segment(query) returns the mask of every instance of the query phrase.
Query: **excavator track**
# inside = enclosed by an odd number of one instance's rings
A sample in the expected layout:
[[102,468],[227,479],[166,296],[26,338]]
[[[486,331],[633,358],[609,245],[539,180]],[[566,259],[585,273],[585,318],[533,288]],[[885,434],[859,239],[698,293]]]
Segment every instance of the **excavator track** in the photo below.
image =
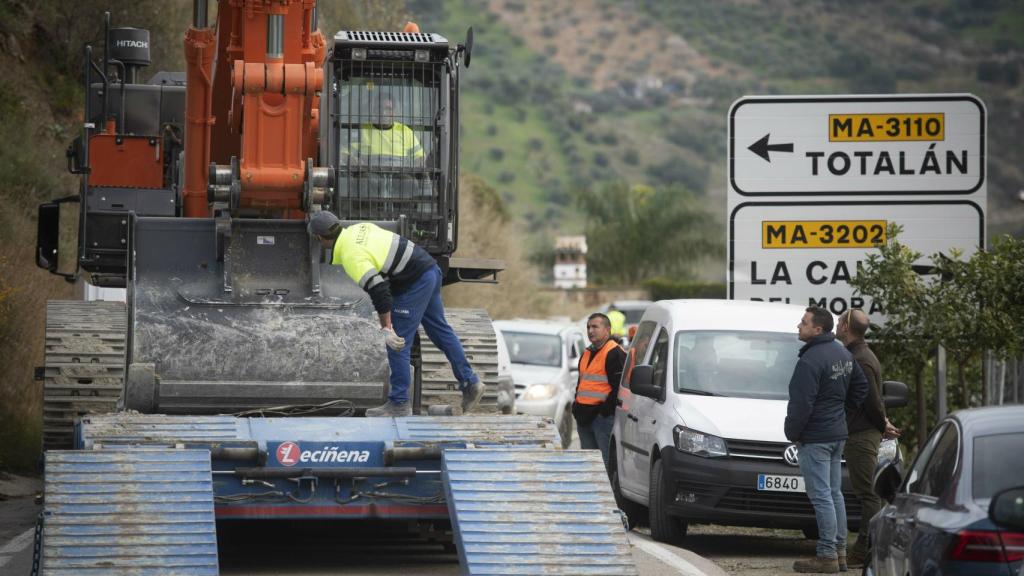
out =
[[43,404],[43,450],[72,448],[75,418],[87,413],[106,413],[115,411],[123,389],[127,325],[126,306],[121,302],[99,301],[51,301],[47,302]]
[[[446,309],[446,319],[460,339],[472,367],[485,384],[485,394],[475,413],[495,413],[499,411],[497,403],[498,379],[497,341],[491,318],[484,309]],[[421,326],[419,332],[421,347],[423,384],[422,391],[422,403],[424,407],[434,404],[445,404],[453,406],[460,406],[462,396],[458,388],[458,383],[444,354],[429,340]]]

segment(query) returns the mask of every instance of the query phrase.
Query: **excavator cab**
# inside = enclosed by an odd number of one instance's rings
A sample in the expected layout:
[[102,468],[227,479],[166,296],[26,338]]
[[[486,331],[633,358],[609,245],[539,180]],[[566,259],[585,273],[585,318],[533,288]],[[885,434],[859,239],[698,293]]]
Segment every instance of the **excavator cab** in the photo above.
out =
[[458,105],[460,64],[469,62],[471,31],[466,43],[452,48],[446,38],[432,33],[340,31],[334,37],[333,50],[325,69],[330,114],[323,117],[329,124],[326,155],[336,177],[332,207],[343,220],[390,221],[405,217],[406,235],[437,258],[445,270],[457,245],[458,149]]

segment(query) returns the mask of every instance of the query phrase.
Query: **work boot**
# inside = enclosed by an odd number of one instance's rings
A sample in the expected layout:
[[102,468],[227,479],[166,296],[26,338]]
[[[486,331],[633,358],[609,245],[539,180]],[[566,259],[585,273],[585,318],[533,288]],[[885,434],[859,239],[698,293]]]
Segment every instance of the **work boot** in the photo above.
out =
[[839,567],[837,558],[826,558],[817,556],[810,559],[798,560],[794,563],[793,568],[795,572],[802,573],[825,573],[830,574],[839,572]]
[[399,403],[389,401],[378,407],[367,409],[365,413],[365,417],[395,417],[410,416],[412,412],[409,402]]
[[462,413],[465,414],[476,408],[484,394],[485,390],[484,384],[478,380],[477,382],[468,384],[462,389]]
[[868,555],[866,548],[859,548],[855,546],[850,549],[847,559],[847,565],[851,568],[862,568],[867,561]]

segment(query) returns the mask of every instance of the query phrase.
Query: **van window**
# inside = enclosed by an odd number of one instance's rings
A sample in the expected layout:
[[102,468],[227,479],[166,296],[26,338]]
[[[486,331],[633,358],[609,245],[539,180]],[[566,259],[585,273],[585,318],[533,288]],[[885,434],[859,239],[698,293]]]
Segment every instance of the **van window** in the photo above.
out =
[[733,397],[788,400],[788,387],[802,344],[795,334],[772,332],[724,331],[680,331],[675,336],[675,390],[682,393]]
[[654,385],[664,388],[666,384],[669,346],[669,337],[667,332],[663,327],[660,331],[653,350],[651,362],[652,368],[652,380]]
[[628,356],[624,370],[621,385],[628,388],[632,369],[635,365],[642,364],[644,360],[656,327],[656,323],[652,321],[645,321],[640,324],[628,352]]

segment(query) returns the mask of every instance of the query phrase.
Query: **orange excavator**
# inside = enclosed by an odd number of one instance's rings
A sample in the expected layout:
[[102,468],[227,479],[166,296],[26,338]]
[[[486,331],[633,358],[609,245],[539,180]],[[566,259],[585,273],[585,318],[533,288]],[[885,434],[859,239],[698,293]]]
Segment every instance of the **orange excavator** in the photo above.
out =
[[[185,35],[186,73],[158,73],[143,83],[139,73],[150,63],[148,30],[110,27],[107,16],[103,57],[96,61],[86,47],[86,124],[68,151],[69,171],[81,175],[80,193],[40,205],[37,264],[74,282],[84,274],[89,286],[124,289],[124,302],[51,302],[47,314],[48,355],[44,369],[44,448],[69,446],[76,416],[124,407],[145,413],[207,414],[296,405],[322,405],[323,413],[362,409],[382,400],[388,370],[368,299],[305,233],[304,221],[311,212],[330,209],[344,221],[372,221],[410,238],[436,258],[449,283],[459,281],[493,282],[501,262],[453,257],[458,245],[459,152],[459,75],[472,56],[472,29],[458,46],[409,24],[403,32],[340,31],[327,40],[319,30],[315,0],[222,0],[211,24],[206,1],[193,1],[193,23]],[[483,405],[509,412],[513,392],[497,390],[497,354],[492,325],[483,311],[452,311],[451,318],[475,366],[491,385]],[[426,338],[413,350],[417,410],[427,404],[447,404],[458,394],[443,356]],[[77,257],[74,271],[58,270],[61,203],[79,203]],[[402,126],[413,145],[400,148],[372,133],[382,124]]]

